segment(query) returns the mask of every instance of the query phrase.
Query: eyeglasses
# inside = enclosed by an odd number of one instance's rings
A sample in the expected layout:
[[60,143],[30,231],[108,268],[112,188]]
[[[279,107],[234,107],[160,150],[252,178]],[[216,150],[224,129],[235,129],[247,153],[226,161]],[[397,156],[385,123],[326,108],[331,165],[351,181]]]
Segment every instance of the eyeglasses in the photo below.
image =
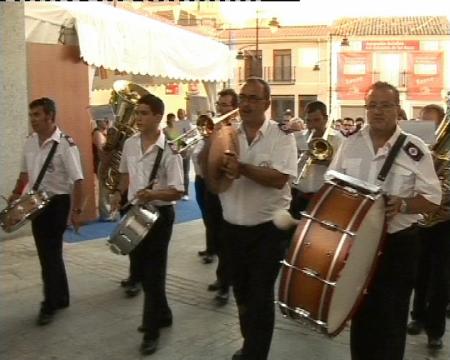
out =
[[373,111],[377,109],[377,108],[383,111],[387,111],[392,109],[398,106],[397,104],[387,103],[382,103],[378,104],[374,103],[370,103],[372,104],[365,105],[366,110],[369,111]]
[[234,105],[225,103],[217,102],[215,104],[216,106],[227,107],[231,107]]
[[248,103],[255,104],[257,101],[266,100],[266,99],[259,97],[255,95],[251,95],[239,94],[238,98],[240,103],[241,102],[247,101]]

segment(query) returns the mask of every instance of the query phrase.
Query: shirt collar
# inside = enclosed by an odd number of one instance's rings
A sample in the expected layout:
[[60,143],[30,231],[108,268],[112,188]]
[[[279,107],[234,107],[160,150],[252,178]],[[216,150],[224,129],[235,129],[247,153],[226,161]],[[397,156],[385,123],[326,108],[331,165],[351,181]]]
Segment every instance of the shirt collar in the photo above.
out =
[[[389,138],[381,149],[383,149],[390,150],[395,143],[398,137],[402,132],[401,128],[397,125],[395,130],[392,136]],[[372,143],[369,132],[370,127],[369,126],[365,126],[356,134],[354,135],[359,136],[363,136],[363,137],[369,144],[373,144]]]
[[[270,121],[271,120],[265,119],[263,123],[259,129],[257,133],[263,136],[267,133]],[[244,126],[243,122],[241,121],[238,128],[238,132],[241,133],[245,133],[244,129],[243,125]]]
[[[163,150],[164,150],[166,139],[166,138],[163,131],[160,131],[159,137],[157,138],[156,142],[147,149],[144,154],[141,154],[144,156],[149,153],[154,151],[155,147],[156,146],[157,146]],[[139,134],[139,138],[140,144],[142,141],[141,134],[140,136]]]

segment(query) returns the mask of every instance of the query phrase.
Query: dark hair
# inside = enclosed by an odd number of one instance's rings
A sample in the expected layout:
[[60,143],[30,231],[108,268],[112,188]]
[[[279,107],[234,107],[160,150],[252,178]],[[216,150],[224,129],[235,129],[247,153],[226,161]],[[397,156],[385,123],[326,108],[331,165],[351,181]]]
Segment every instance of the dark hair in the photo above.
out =
[[305,107],[305,114],[314,112],[318,110],[320,111],[320,112],[323,116],[327,116],[327,108],[325,104],[323,102],[319,101],[311,101],[313,102],[309,102]]
[[344,120],[351,121],[353,124],[355,122],[353,118],[349,117],[344,117],[343,122]]
[[373,83],[366,91],[364,98],[366,100],[370,92],[374,90],[391,90],[394,94],[394,98],[397,106],[398,105],[400,104],[400,99],[399,92],[396,87],[386,82],[380,81],[376,81],[378,82]]
[[29,109],[31,109],[41,106],[45,114],[52,114],[52,119],[54,122],[56,113],[56,107],[55,103],[52,99],[45,97],[37,99],[36,99],[32,101],[29,105]]
[[214,124],[212,118],[205,114],[203,114],[199,116],[196,123],[197,126],[205,126],[209,129],[211,130],[214,128]]
[[164,113],[164,104],[162,100],[158,97],[152,94],[147,94],[140,98],[137,103],[140,104],[144,104],[149,106],[151,110],[154,115],[163,115]]
[[231,96],[231,104],[233,108],[234,109],[238,107],[238,96],[234,89],[228,88],[221,90],[218,94],[219,98],[221,96]]
[[334,123],[339,123],[337,122],[342,123],[342,119],[340,118],[337,119],[336,120],[335,118]]
[[363,117],[358,117],[355,119],[355,123],[358,122],[363,122],[364,124],[365,121]]
[[263,86],[263,95],[265,100],[269,100],[270,98],[271,92],[269,84],[266,81],[259,77],[253,77],[253,76],[246,79],[246,83],[255,83],[259,84]]
[[440,105],[434,104],[430,104],[428,105],[427,105],[421,109],[421,113],[425,111],[434,111],[438,114],[440,122],[445,117],[445,113],[444,109]]

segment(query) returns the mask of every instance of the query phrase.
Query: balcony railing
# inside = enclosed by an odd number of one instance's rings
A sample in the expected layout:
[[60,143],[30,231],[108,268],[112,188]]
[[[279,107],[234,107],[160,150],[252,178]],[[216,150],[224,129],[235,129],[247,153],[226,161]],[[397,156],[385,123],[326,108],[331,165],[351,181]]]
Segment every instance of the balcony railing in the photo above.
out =
[[[286,84],[290,85],[295,84],[296,78],[295,79],[296,68],[295,66],[291,67],[273,67],[267,66],[263,68],[262,78],[271,84]],[[239,67],[237,74],[239,83],[243,83],[245,81],[246,77],[245,71],[244,67]]]

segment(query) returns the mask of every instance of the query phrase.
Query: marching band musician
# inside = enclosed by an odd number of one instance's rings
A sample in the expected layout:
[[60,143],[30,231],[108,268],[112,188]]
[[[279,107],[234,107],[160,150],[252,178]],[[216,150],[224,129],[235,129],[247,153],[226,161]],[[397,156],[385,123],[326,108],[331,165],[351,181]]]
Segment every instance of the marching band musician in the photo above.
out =
[[83,193],[82,189],[83,175],[78,148],[70,137],[63,134],[55,123],[56,109],[54,101],[45,97],[32,101],[29,105],[29,116],[33,132],[27,139],[24,146],[24,154],[20,174],[12,194],[8,199],[10,203],[19,198],[27,185],[31,187],[35,182],[52,147],[56,145],[56,149],[48,165],[38,189],[44,191],[51,197],[50,201],[44,208],[32,221],[32,231],[40,262],[44,297],[36,323],[41,326],[51,323],[57,310],[68,307],[70,302],[69,289],[63,256],[63,234],[65,230],[70,211],[70,220],[75,230],[79,229],[83,200]]
[[[413,306],[411,314],[412,320],[408,325],[407,332],[411,335],[416,335],[420,333],[425,329],[428,337],[428,347],[431,349],[439,349],[443,347],[442,336],[444,335],[446,326],[446,307],[448,299],[447,284],[449,280],[449,267],[450,242],[448,234],[450,233],[450,219],[449,215],[445,213],[445,209],[441,206],[441,216],[444,221],[438,222],[429,226],[419,227],[420,245],[420,253],[417,277],[415,282]],[[445,114],[444,109],[440,106],[435,104],[431,104],[424,107],[420,114],[420,120],[429,121],[433,121],[437,128],[444,118]]]
[[274,325],[274,284],[285,249],[287,234],[276,228],[272,221],[273,213],[278,210],[288,209],[291,197],[290,192],[289,179],[297,174],[296,164],[297,152],[294,136],[282,131],[276,123],[265,118],[265,112],[270,105],[270,86],[260,78],[250,77],[244,84],[239,95],[239,111],[242,122],[237,130],[240,155],[227,154],[223,169],[227,176],[235,179],[227,190],[219,194],[224,216],[223,234],[230,257],[231,277],[233,289],[238,309],[241,332],[244,340],[242,348],[233,355],[233,360],[244,359],[261,360],[267,358],[270,347]]
[[[415,225],[420,218],[420,214],[435,210],[441,202],[441,189],[433,164],[430,152],[422,140],[410,134],[406,134],[407,136],[395,159],[387,178],[381,185],[387,197],[386,205],[387,235],[383,253],[368,292],[359,310],[352,319],[350,336],[351,354],[353,360],[402,360],[404,353],[409,302],[414,280],[418,249],[418,237]],[[377,176],[386,159],[387,154],[402,132],[397,125],[398,114],[400,110],[398,89],[385,82],[375,82],[368,90],[365,97],[368,125],[344,141],[329,168],[371,183],[377,183]]]
[[[182,197],[184,190],[182,160],[180,155],[174,154],[166,143],[166,139],[159,127],[164,111],[164,104],[161,99],[151,94],[147,94],[138,100],[136,111],[136,124],[140,132],[125,141],[119,171],[121,175],[119,185],[112,198],[112,205],[114,209],[118,209],[122,194],[128,189],[128,201],[136,197],[140,203],[148,203],[153,205],[159,210],[159,217],[149,232],[130,254],[130,276],[135,281],[141,282],[144,290],[144,302],[142,324],[139,329],[144,335],[140,350],[142,354],[147,355],[154,353],[157,349],[160,328],[172,325],[172,313],[167,301],[165,287],[166,277],[168,245],[171,237],[175,214],[173,204]],[[149,184],[150,175],[160,150],[162,155],[153,187],[146,189]]]
[[[320,189],[324,182],[324,175],[331,160],[315,161],[305,170],[305,175],[299,181],[292,184],[292,199],[290,211],[294,218],[300,218],[300,212],[305,210],[312,196]],[[320,101],[314,101],[307,104],[305,108],[305,117],[307,129],[305,137],[309,138],[312,131],[313,133],[312,139],[323,137],[327,129],[328,118],[326,105]],[[331,145],[335,154],[342,140],[342,138],[331,129],[329,129],[325,140]]]

